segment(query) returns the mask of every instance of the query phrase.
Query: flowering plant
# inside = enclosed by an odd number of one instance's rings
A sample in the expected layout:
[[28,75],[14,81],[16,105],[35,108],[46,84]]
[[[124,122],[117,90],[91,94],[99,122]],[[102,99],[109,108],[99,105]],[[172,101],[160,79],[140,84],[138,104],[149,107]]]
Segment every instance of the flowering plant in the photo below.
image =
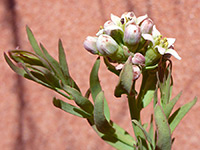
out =
[[[164,38],[158,30],[151,19],[146,15],[138,17],[132,12],[128,12],[119,17],[111,14],[111,20],[109,20],[103,25],[95,36],[88,36],[84,42],[84,48],[91,53],[98,56],[90,74],[90,87],[84,96],[77,84],[70,75],[63,46],[60,39],[58,44],[59,56],[59,61],[55,60],[48,52],[42,44],[38,44],[32,32],[29,27],[26,28],[29,41],[35,53],[24,50],[12,50],[8,52],[9,56],[4,52],[5,59],[13,71],[22,76],[28,79],[38,83],[57,92],[69,100],[72,100],[76,103],[73,105],[54,97],[53,104],[57,107],[73,115],[86,119],[90,125],[103,140],[115,148],[121,150],[170,150],[173,142],[172,134],[175,129],[181,120],[196,102],[197,98],[186,104],[180,107],[175,112],[171,112],[181,95],[181,91],[175,98],[171,98],[173,82],[172,77],[172,62],[170,58],[172,55],[179,60],[182,59],[174,49],[175,38]],[[101,87],[98,75],[101,60],[100,57],[103,57],[104,62],[107,67],[107,69],[119,77],[114,93],[115,97],[119,97],[123,94],[127,95],[132,125],[135,135],[135,139],[126,131],[110,119],[110,111],[102,88]],[[150,123],[143,123],[141,117],[141,111],[152,102],[153,98],[153,110]],[[135,86],[137,79],[142,75],[142,80],[140,90],[136,91]],[[90,94],[93,102],[90,101]],[[160,93],[158,97],[158,92]]]

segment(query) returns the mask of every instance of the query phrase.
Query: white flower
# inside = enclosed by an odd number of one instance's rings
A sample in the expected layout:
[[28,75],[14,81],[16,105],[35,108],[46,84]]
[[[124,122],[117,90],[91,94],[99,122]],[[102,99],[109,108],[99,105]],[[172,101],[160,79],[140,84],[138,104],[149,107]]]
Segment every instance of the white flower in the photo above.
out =
[[178,54],[174,49],[173,47],[174,47],[175,38],[167,38],[161,39],[162,36],[158,30],[157,30],[155,25],[153,26],[152,35],[150,34],[142,34],[142,37],[146,40],[148,40],[152,42],[154,48],[157,48],[158,52],[162,55],[167,54],[169,54],[175,57],[176,59],[181,60],[181,58]]

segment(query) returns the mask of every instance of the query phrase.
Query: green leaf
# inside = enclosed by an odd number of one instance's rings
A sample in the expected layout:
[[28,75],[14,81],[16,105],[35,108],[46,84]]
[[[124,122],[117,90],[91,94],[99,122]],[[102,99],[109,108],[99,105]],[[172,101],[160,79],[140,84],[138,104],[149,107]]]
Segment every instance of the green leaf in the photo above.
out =
[[6,61],[12,70],[18,74],[24,77],[26,75],[28,74],[22,69],[14,65],[13,63],[6,54],[7,53],[4,53],[4,57]]
[[147,71],[143,72],[143,75],[142,84],[140,88],[140,92],[137,98],[138,103],[138,107],[140,108],[144,108],[149,105],[153,98],[155,93],[157,80],[156,75],[151,73]]
[[87,112],[91,114],[93,113],[93,108],[94,110],[93,104],[86,98],[82,96],[80,92],[76,89],[66,85],[63,85],[63,90],[67,93],[72,96],[76,104],[81,108]]
[[30,43],[32,47],[36,54],[37,54],[42,57],[43,57],[43,54],[34,36],[31,30],[28,26],[26,26],[26,30],[28,37]]
[[26,63],[27,64],[40,66],[44,66],[42,62],[34,53],[23,50],[11,50],[7,53],[9,53],[10,58],[14,60],[16,62]]
[[118,84],[115,89],[115,96],[117,97],[121,97],[122,94],[131,94],[133,85],[133,68],[131,60],[131,57],[129,57],[120,73],[119,77],[119,81]]
[[59,99],[56,99],[54,96],[53,102],[54,106],[55,106],[63,110],[64,110],[64,111],[76,116],[83,118],[90,118],[91,116],[92,115],[83,110],[75,106],[65,102]]
[[79,92],[80,90],[79,88],[73,79],[71,77],[69,73],[68,65],[67,64],[66,57],[62,43],[62,42],[60,39],[59,42],[58,46],[59,52],[59,64],[62,72],[66,81],[66,84],[77,89]]
[[167,118],[166,117],[160,105],[156,105],[156,107],[154,109],[155,121],[156,125],[157,137],[156,149],[161,150],[171,150],[171,133]]
[[100,65],[100,57],[98,57],[94,65],[90,74],[90,86],[91,94],[94,102],[96,98],[96,97],[99,93],[101,90],[102,92],[102,90],[99,79],[98,74],[99,69]]
[[167,67],[161,65],[159,69],[160,69],[159,72],[158,82],[159,84],[161,96],[161,103],[162,107],[164,107],[169,103],[171,95],[172,90],[171,89],[173,85],[171,73],[172,69],[171,71],[171,61]]
[[[98,57],[94,65],[90,74],[90,89],[93,100],[94,102],[96,98],[96,97],[102,90],[99,79],[98,74],[99,69],[100,65],[100,57]],[[109,109],[108,104],[105,98],[104,99],[104,112],[107,119],[110,120],[110,113]]]
[[51,72],[47,69],[43,67],[39,66],[35,66],[31,65],[30,67],[29,65],[29,68],[39,71],[51,85],[53,87],[61,88],[59,81],[59,79]]
[[153,115],[151,115],[151,118],[149,131],[149,135],[152,140],[154,146],[155,146],[154,139],[154,133],[153,120]]
[[114,66],[109,62],[107,58],[104,57],[104,62],[107,67],[108,70],[112,72],[118,76],[119,76],[120,72],[120,70],[116,70]]
[[149,142],[150,146],[150,148],[154,149],[154,147],[155,147],[153,142],[152,141],[151,137],[150,136],[147,132],[137,120],[132,120],[133,123],[139,127],[142,131],[146,140]]
[[97,96],[95,100],[94,109],[94,122],[99,132],[106,134],[112,134],[116,131],[115,130],[107,119],[106,119],[104,111],[104,93],[102,92],[100,92]]
[[181,91],[179,94],[170,101],[169,102],[163,109],[165,114],[168,119],[170,115],[172,111],[172,110],[174,107],[176,103],[180,97],[182,93]]
[[170,116],[169,121],[171,132],[172,133],[177,126],[185,115],[186,115],[189,110],[193,107],[197,100],[196,96],[194,99],[195,100],[193,100],[190,102],[184,105],[179,108]]
[[54,72],[56,76],[60,78],[65,85],[66,83],[66,79],[65,79],[60,67],[59,63],[52,57],[44,47],[41,43],[40,45],[42,50],[47,61],[51,67]]

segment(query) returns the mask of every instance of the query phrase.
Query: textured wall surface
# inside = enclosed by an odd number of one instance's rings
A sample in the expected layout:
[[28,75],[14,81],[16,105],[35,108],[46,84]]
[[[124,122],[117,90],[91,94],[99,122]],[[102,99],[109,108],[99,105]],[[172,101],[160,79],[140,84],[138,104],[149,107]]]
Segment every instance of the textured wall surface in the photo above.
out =
[[[107,0],[8,0],[0,0],[0,73],[0,150],[51,150],[111,150],[112,148],[101,140],[89,126],[86,121],[66,113],[54,107],[52,103],[52,97],[57,95],[45,88],[30,81],[20,78],[8,67],[3,58],[3,52],[18,46],[23,49],[31,50],[25,31],[25,26],[29,25],[38,40],[43,43],[53,56],[57,57],[57,43],[59,38],[63,39],[63,43],[66,50],[68,62],[71,74],[85,93],[89,83],[88,79],[91,68],[96,58],[85,51],[82,43],[87,35],[95,35],[100,25],[110,18],[110,12],[119,16],[124,12],[133,10],[137,16],[148,13],[163,35],[176,38],[175,48],[182,57],[181,62],[173,58],[174,95],[183,89],[183,94],[177,106],[179,106],[191,100],[195,96],[200,97],[200,53],[200,0],[167,0],[163,1],[155,0],[113,0],[112,2]],[[200,149],[200,110],[200,102],[197,103],[176,129],[173,135],[176,139],[172,150],[196,150]],[[100,76],[101,82],[110,106],[112,119],[132,133],[127,106],[127,102],[125,98],[117,99],[113,98],[113,91],[116,84],[116,77],[104,70],[105,66],[101,64]],[[150,108],[143,114],[144,118],[149,117],[149,113]]]

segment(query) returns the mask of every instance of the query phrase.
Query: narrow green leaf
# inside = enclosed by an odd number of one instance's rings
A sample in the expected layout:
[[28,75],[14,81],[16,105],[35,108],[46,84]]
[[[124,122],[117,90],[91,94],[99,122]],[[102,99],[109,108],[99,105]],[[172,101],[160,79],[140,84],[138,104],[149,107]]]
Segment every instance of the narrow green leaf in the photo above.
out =
[[23,50],[10,50],[9,53],[9,55],[14,61],[19,62],[25,63],[27,64],[40,66],[44,66],[42,62],[34,53]]
[[18,74],[24,77],[26,75],[28,74],[22,69],[14,65],[13,63],[6,54],[7,53],[4,53],[4,57],[6,61],[12,70]]
[[114,66],[109,62],[107,58],[104,57],[104,62],[107,67],[108,70],[112,72],[118,76],[119,76],[120,72],[119,70],[116,70]]
[[166,117],[160,105],[156,105],[156,106],[154,110],[155,120],[156,125],[157,137],[156,149],[161,150],[170,150],[171,148],[171,133],[169,125]]
[[97,96],[95,100],[94,109],[94,122],[99,132],[106,134],[112,134],[116,131],[115,130],[107,119],[106,119],[104,111],[104,96],[103,92],[100,92]]
[[181,91],[177,96],[176,96],[170,101],[169,102],[163,109],[165,114],[168,119],[170,115],[171,114],[172,110],[174,107],[176,103],[180,97],[182,93]]
[[34,72],[31,72],[22,62],[21,64],[22,66],[28,75],[29,77],[30,78],[34,81],[38,83],[51,89],[54,89],[52,86],[45,82],[43,81],[45,80],[41,80],[40,77],[36,76],[33,75],[36,75],[32,73]]
[[63,90],[67,93],[72,96],[76,104],[81,108],[87,112],[91,114],[93,113],[93,105],[87,98],[83,97],[81,93],[76,89],[66,85],[63,85]]
[[45,77],[48,82],[49,83],[50,83],[52,87],[55,87],[60,88],[60,86],[59,79],[51,72],[47,69],[43,67],[39,66],[32,66],[34,65],[30,66],[30,68],[38,71]]
[[153,120],[153,115],[151,115],[151,118],[149,131],[149,135],[152,140],[154,146],[155,146],[154,139],[154,133]]
[[185,115],[186,115],[189,110],[193,107],[197,100],[196,96],[194,99],[195,100],[193,100],[190,102],[184,105],[179,108],[170,116],[169,121],[171,132],[172,133],[177,126]]
[[135,143],[134,145],[135,142],[130,143],[132,144],[127,144],[127,143],[126,139],[122,139],[124,138],[120,139],[119,137],[114,136],[114,134],[112,135],[106,134],[106,135],[98,131],[95,125],[92,125],[92,127],[99,136],[106,142],[110,145],[118,150],[133,150],[135,146],[134,147]]
[[101,90],[102,92],[102,90],[99,79],[98,74],[99,69],[100,65],[100,57],[98,57],[94,65],[90,74],[90,86],[91,94],[94,102],[96,98],[96,97],[99,93]]
[[140,108],[144,108],[149,105],[152,100],[154,96],[156,87],[157,79],[155,74],[152,74],[147,71],[146,70],[143,74],[142,84],[140,88],[140,92],[137,98],[138,103],[138,107]]
[[91,116],[92,115],[83,110],[75,106],[61,100],[54,97],[53,100],[53,102],[54,106],[55,106],[65,111],[66,112],[70,113],[70,114],[83,118],[90,118]]
[[43,54],[34,36],[31,30],[28,26],[26,26],[26,30],[28,37],[30,43],[32,47],[36,54],[37,54],[42,57],[43,57]]
[[110,123],[115,130],[115,133],[113,134],[106,134],[106,135],[98,131],[94,123],[93,119],[88,119],[89,122],[92,127],[103,140],[107,142],[107,143],[120,150],[128,148],[127,149],[127,150],[131,149],[132,150],[134,146],[135,148],[136,143],[133,137],[126,131],[115,123],[111,121],[110,122]]
[[[102,90],[99,79],[98,74],[99,69],[100,65],[100,57],[98,57],[94,65],[90,74],[90,89],[93,100],[94,102],[96,98],[96,97]],[[108,104],[105,98],[104,99],[104,112],[107,119],[110,120],[110,113],[109,109]]]
[[64,77],[59,64],[48,52],[42,44],[40,44],[42,50],[45,56],[45,57],[47,60],[49,64],[52,68],[54,72],[62,81],[63,82],[65,82],[66,81]]
[[59,42],[58,46],[59,52],[59,63],[62,70],[65,76],[68,77],[70,76],[69,73],[68,67],[66,59],[66,57],[62,43],[62,42],[60,39]]
[[137,120],[132,120],[133,123],[139,127],[142,131],[146,140],[149,142],[151,148],[154,149],[154,143],[153,143],[151,138],[147,132]]
[[62,43],[62,42],[60,39],[59,41],[58,47],[59,51],[59,61],[60,67],[66,81],[66,84],[77,89],[79,92],[80,90],[79,88],[73,79],[71,77],[69,71],[67,62],[66,57]]
[[172,78],[171,73],[171,62],[166,68],[161,66],[160,69],[159,73],[162,75],[159,75],[158,81],[160,89],[161,97],[161,103],[162,107],[164,107],[169,103],[171,95]]
[[132,67],[131,57],[129,57],[120,73],[119,77],[119,81],[115,89],[115,96],[117,97],[121,97],[122,94],[131,94],[133,85],[133,65]]

